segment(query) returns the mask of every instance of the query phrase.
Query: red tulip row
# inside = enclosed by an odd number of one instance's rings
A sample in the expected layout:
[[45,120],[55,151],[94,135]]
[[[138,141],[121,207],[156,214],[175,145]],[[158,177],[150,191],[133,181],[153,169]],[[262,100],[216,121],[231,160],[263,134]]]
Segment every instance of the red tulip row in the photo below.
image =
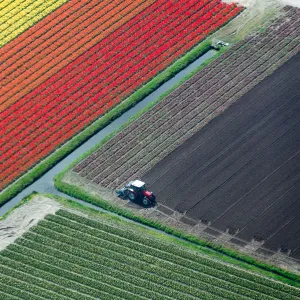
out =
[[[113,35],[122,33],[119,38],[111,40],[109,44],[107,39],[97,45],[98,52],[91,48],[87,54],[89,63],[83,68],[78,62],[60,71],[64,74],[54,75],[62,79],[51,84],[45,82],[47,93],[42,93],[39,87],[24,98],[25,104],[13,112],[4,122],[11,121],[1,130],[1,161],[0,168],[2,180],[0,188],[5,186],[79,131],[96,119],[166,67],[211,32],[215,30],[239,12],[240,8],[234,6],[218,3],[221,1],[211,1],[205,6],[197,1],[180,1],[172,5],[162,0],[159,7],[157,2],[152,14],[147,19],[140,14],[135,18],[142,17],[138,20],[131,20],[135,25],[128,27],[125,23],[126,31],[122,27]],[[121,40],[124,35],[126,40]],[[18,115],[16,119],[11,118]],[[31,98],[33,103],[29,102]]]

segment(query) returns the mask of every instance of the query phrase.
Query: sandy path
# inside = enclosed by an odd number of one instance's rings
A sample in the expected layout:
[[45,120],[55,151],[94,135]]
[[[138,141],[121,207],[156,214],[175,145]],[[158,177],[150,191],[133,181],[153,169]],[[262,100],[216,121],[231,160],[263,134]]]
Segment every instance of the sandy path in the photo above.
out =
[[33,226],[37,224],[39,220],[43,219],[47,214],[53,214],[62,206],[54,200],[40,195],[37,195],[31,200],[27,203],[16,209],[4,220],[0,221],[0,250],[2,250],[15,241],[19,237],[27,231]]

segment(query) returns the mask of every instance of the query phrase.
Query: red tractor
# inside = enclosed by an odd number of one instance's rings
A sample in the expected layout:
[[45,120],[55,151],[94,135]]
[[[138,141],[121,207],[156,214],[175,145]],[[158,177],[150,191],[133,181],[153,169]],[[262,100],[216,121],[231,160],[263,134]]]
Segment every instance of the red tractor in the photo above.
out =
[[117,191],[118,196],[122,198],[128,198],[132,201],[134,202],[138,201],[143,203],[144,206],[148,206],[156,204],[155,203],[155,195],[151,192],[146,190],[146,188],[145,183],[139,180],[134,180],[125,185],[121,190]]

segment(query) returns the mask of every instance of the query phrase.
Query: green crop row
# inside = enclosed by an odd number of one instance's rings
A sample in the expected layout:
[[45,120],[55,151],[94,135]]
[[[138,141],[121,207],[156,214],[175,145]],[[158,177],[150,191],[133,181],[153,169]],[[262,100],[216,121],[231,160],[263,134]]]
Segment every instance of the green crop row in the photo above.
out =
[[[15,244],[14,247],[14,251],[31,256],[42,261],[54,259],[55,258],[69,263],[78,265],[89,270],[99,272],[100,269],[105,274],[124,280],[125,277],[127,282],[148,288],[152,291],[155,291],[166,296],[175,297],[179,299],[186,298],[186,293],[198,297],[199,295],[199,290],[189,285],[184,285],[177,281],[172,281],[154,274],[148,273],[130,265],[121,263],[108,258],[103,258],[103,256],[98,256],[95,260],[95,257],[88,255],[87,259],[85,254],[69,246],[70,251],[67,252],[59,250],[56,248],[48,247],[32,242],[22,240],[21,245]],[[186,292],[183,295],[182,291]]]
[[[39,270],[26,265],[21,262],[13,260],[11,257],[7,256],[8,251],[4,250],[5,255],[1,254],[0,257],[0,267],[1,273],[12,278],[21,282],[21,285],[15,284],[14,285],[19,287],[26,291],[30,291],[35,294],[43,297],[47,294],[47,299],[59,300],[76,299],[91,300],[95,298],[81,294],[80,291],[76,291],[77,289],[76,283],[69,282],[68,280],[63,280],[59,277],[53,276],[45,272],[40,272]],[[7,282],[7,278],[6,280],[3,282]]]
[[[14,289],[11,287],[7,286],[3,284],[0,287],[0,299],[3,300],[18,300],[22,299],[16,296],[13,296]],[[18,290],[16,293],[18,294]]]
[[[74,229],[73,235],[75,237],[80,234],[80,238],[89,242],[89,241],[85,234],[89,234],[93,237],[97,237],[103,240],[104,239],[115,244],[131,248],[138,251],[142,251],[156,257],[159,257],[165,260],[172,260],[172,262],[186,266],[197,271],[201,270],[204,265],[236,276],[240,279],[243,278],[247,281],[244,285],[249,287],[252,289],[271,296],[279,294],[283,299],[288,299],[289,295],[279,290],[274,291],[278,286],[284,289],[291,290],[296,293],[300,291],[288,286],[283,285],[274,281],[269,280],[244,271],[201,256],[193,254],[193,253],[174,248],[172,249],[166,249],[167,247],[160,249],[153,240],[150,246],[146,245],[147,239],[137,235],[133,235],[128,231],[123,231],[120,229],[119,235],[123,234],[122,237],[103,231],[97,230],[86,225],[68,221],[67,219],[60,218],[56,216],[50,216],[46,219],[54,222],[47,225],[47,221],[43,221],[39,224],[46,227],[53,228],[55,222],[67,227],[64,229],[57,228],[61,233],[68,228]],[[268,285],[263,285],[261,281],[265,281]],[[119,230],[117,228],[109,227],[115,230]],[[172,252],[173,256],[169,256]],[[248,282],[250,280],[253,282]]]
[[[64,242],[67,240],[70,245],[80,245],[84,250],[91,251],[95,253],[102,253],[105,248],[127,256],[138,257],[151,264],[155,264],[163,268],[169,268],[173,270],[181,270],[178,272],[207,283],[213,286],[215,291],[226,284],[227,281],[238,285],[239,299],[242,299],[243,294],[249,295],[249,292],[252,292],[252,298],[257,299],[274,299],[271,297],[266,295],[260,294],[250,290],[246,292],[243,290],[249,288],[254,290],[257,289],[257,285],[250,281],[234,276],[229,273],[219,271],[204,265],[199,265],[197,270],[191,263],[192,269],[185,264],[185,260],[175,256],[170,253],[164,253],[151,248],[140,245],[140,248],[135,245],[133,241],[128,241],[126,245],[120,245],[124,241],[121,239],[114,242],[108,241],[106,237],[98,238],[90,235],[84,234],[77,230],[73,230],[67,227],[66,227],[45,221],[41,221],[40,226],[33,229],[33,231],[42,235]],[[272,294],[273,290],[268,289],[267,287],[262,286],[258,292],[262,293],[267,291]],[[216,284],[215,277],[222,279],[224,282],[218,286]],[[225,290],[220,291],[220,293],[224,294]],[[231,299],[234,295],[230,295]]]
[[[149,272],[149,270],[145,271],[141,269],[139,264],[135,264],[139,260],[135,260],[128,262],[126,258],[122,261],[117,261],[103,255],[96,255],[67,245],[55,244],[55,248],[42,245],[32,241],[21,239],[19,245],[25,247],[20,251],[30,253],[39,251],[50,256],[54,257],[73,263],[75,263],[86,268],[97,271],[101,269],[106,272],[111,272],[116,273],[115,277],[120,276],[124,278],[132,280],[137,283],[141,282],[140,280],[136,280],[136,278],[147,280],[151,283],[155,283],[155,288],[163,294],[170,295],[169,289],[172,289],[172,294],[176,291],[176,293],[184,291],[188,294],[192,294],[198,295],[199,291],[190,284],[192,279],[187,278],[186,285],[183,284],[175,278],[174,282],[167,277],[168,272],[165,273],[165,277]],[[150,289],[154,290],[152,284]],[[147,270],[147,263],[146,268]]]
[[[65,281],[70,283],[65,287],[72,289],[77,290],[81,293],[101,298],[102,296],[109,297],[114,295],[121,298],[132,299],[145,299],[147,298],[128,292],[131,288],[129,284],[125,282],[119,282],[110,277],[110,279],[103,276],[98,280],[86,278],[83,274],[79,275],[69,270],[64,270],[63,268],[54,266],[51,264],[45,263],[30,257],[8,250],[7,250],[4,255],[17,262],[16,267],[19,270],[31,274],[29,273],[35,272],[37,276],[45,276],[45,279],[51,281],[55,280],[57,284],[65,284]],[[119,287],[115,287],[117,283]],[[105,292],[103,295],[102,291]]]
[[[73,273],[82,274],[86,277],[108,283],[107,278],[112,277],[118,280],[114,282],[114,286],[121,288],[125,287],[120,286],[120,282],[132,284],[129,289],[127,286],[127,290],[146,297],[150,297],[154,299],[174,299],[174,297],[181,299],[187,299],[187,295],[171,289],[167,289],[162,286],[153,283],[152,281],[143,279],[138,276],[133,276],[125,272],[121,272],[113,268],[109,268],[103,265],[98,264],[98,265],[90,261],[86,261],[82,264],[78,264],[77,259],[81,259],[76,257],[70,259],[69,255],[60,253],[59,256],[55,255],[53,256],[26,248],[18,245],[15,245],[9,249],[25,256],[33,257],[38,261],[50,264],[64,270],[72,270]],[[198,297],[200,293],[196,291],[194,296]]]
[[43,299],[47,297],[52,300],[67,299],[61,297],[58,295],[53,294],[45,289],[35,285],[34,283],[30,281],[30,275],[13,270],[11,267],[2,265],[0,269],[1,271],[0,275],[1,285],[1,289],[6,287],[7,292],[11,293],[11,294],[19,297],[22,299],[38,300]]
[[[127,230],[107,224],[89,219],[69,212],[65,210],[59,210],[56,216],[52,215],[47,216],[47,219],[65,225],[71,226],[75,223],[65,222],[59,219],[57,215],[67,219],[81,224],[81,226],[77,226],[77,228],[88,228],[87,226],[125,238],[131,241],[137,241],[142,244],[168,253],[172,253],[182,258],[188,259],[193,263],[198,262],[216,268],[225,265],[216,261],[188,251],[183,251],[181,249],[170,243],[164,243],[157,239],[153,239],[142,236],[135,232]],[[286,293],[291,293],[295,296],[300,297],[300,291],[292,287],[262,277],[252,273],[245,272],[242,270],[228,266],[225,267],[230,268],[230,273],[240,277],[244,277],[260,284],[262,284]],[[91,235],[97,234],[95,231]]]
[[[61,242],[55,241],[50,242],[48,237],[36,235],[27,235],[27,239],[22,238],[17,243],[23,246],[30,248],[59,257],[63,255],[71,261],[88,265],[92,268],[97,268],[97,264],[113,267],[122,271],[134,274],[138,277],[146,279],[174,289],[178,291],[184,291],[189,294],[191,290],[196,290],[205,287],[205,283],[211,283],[210,275],[203,278],[199,277],[196,272],[194,278],[188,275],[184,268],[177,267],[173,264],[167,265],[167,263],[161,267],[154,259],[151,263],[147,263],[148,257],[144,260],[145,256],[143,254],[143,259],[137,259],[141,256],[128,256],[103,248],[98,249],[97,253],[100,253],[101,255],[81,249],[74,245],[70,246]],[[216,286],[221,286],[227,290],[234,289],[239,294],[239,288],[233,284],[217,279],[216,278],[215,283]],[[90,247],[89,251],[93,251],[93,247]],[[52,245],[50,247],[45,245]]]
[[[236,298],[236,294],[231,292],[226,289],[226,282],[220,286],[222,287],[217,286],[215,281],[213,277],[198,273],[195,272],[177,265],[173,263],[169,263],[145,253],[142,253],[132,249],[119,246],[118,252],[115,251],[118,245],[114,245],[114,247],[108,245],[106,252],[110,252],[110,257],[118,256],[123,255],[128,257],[124,257],[126,262],[130,257],[136,257],[141,260],[146,261],[149,266],[149,270],[151,270],[151,265],[154,265],[160,268],[163,268],[171,273],[172,273],[174,268],[178,273],[189,277],[192,272],[192,278],[197,279],[197,286],[196,288],[205,290],[202,293],[206,295],[205,289],[208,289],[214,292],[214,295],[210,295],[210,294],[202,298],[208,299],[224,299],[224,295],[226,295],[226,299],[243,299],[243,296],[239,295]],[[52,243],[52,240],[45,238],[45,236],[49,237],[56,241],[58,241],[89,252],[103,256],[105,249],[86,242],[81,240],[81,238],[78,239],[70,237],[67,235],[59,234],[50,230],[40,227],[39,227],[34,230],[42,235],[42,243],[46,244]],[[41,236],[36,236],[32,239],[36,241],[39,240],[41,243]],[[217,293],[222,295],[222,298],[221,298],[216,295]],[[28,234],[27,237],[32,238],[32,234],[31,237]],[[177,274],[172,275],[176,278]],[[119,261],[116,263],[120,263]]]

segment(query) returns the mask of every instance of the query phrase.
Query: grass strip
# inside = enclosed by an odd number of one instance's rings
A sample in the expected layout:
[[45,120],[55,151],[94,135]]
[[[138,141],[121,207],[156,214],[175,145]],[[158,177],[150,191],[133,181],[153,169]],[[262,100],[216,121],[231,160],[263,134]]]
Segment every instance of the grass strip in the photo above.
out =
[[245,269],[248,269],[261,274],[295,287],[300,287],[300,276],[296,274],[273,265],[258,260],[250,256],[240,253],[239,252],[211,242],[197,238],[196,236],[189,234],[175,228],[170,227],[160,223],[135,214],[128,210],[119,207],[100,198],[100,197],[90,194],[81,188],[65,182],[62,179],[66,171],[59,174],[55,179],[55,185],[58,190],[67,194],[75,198],[80,199],[121,216],[172,235],[185,241],[191,242],[191,243],[214,251],[221,260],[238,265]]
[[187,66],[209,50],[211,46],[211,40],[206,39],[178,60],[165,70],[160,73],[155,77],[123,101],[117,106],[103,116],[87,127],[82,131],[51,154],[45,159],[26,173],[20,178],[5,189],[0,195],[0,206],[6,203],[20,192],[39,178],[60,161],[82,144],[92,136],[108,125],[114,120],[146,97],[167,81],[173,77]]

